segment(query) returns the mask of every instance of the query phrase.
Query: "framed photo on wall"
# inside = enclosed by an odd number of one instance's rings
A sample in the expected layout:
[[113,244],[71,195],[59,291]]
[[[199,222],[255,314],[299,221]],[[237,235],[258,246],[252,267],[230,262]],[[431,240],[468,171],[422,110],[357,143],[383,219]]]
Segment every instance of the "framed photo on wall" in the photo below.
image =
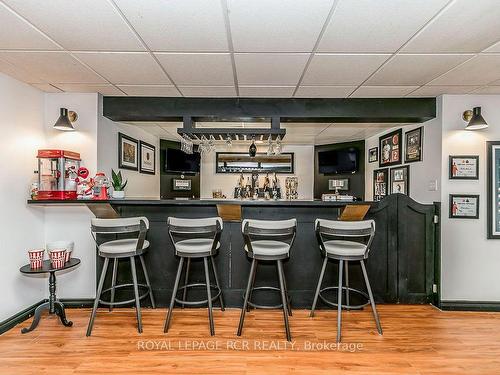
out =
[[387,168],[383,169],[374,170],[373,175],[373,201],[380,201],[388,195],[388,191],[389,169]]
[[423,127],[418,127],[420,128],[415,129],[405,132],[405,163],[418,162],[423,160]]
[[402,194],[409,195],[409,165],[403,165],[405,166],[395,167],[390,169],[390,194],[400,193]]
[[140,154],[139,152],[140,158],[140,172],[146,174],[150,174],[155,175],[155,161],[156,159],[155,146],[145,142],[140,141]]
[[384,135],[379,138],[379,150],[380,154],[379,161],[379,166],[382,167],[390,166],[400,164],[402,163],[402,129],[397,130],[392,132]]
[[449,218],[475,219],[479,219],[479,195],[449,194]]
[[138,150],[138,142],[137,140],[122,133],[118,133],[118,167],[121,169],[138,170],[139,159]]
[[500,141],[488,141],[487,144],[487,239],[500,239],[500,162]]
[[449,179],[470,180],[479,180],[479,156],[475,155],[454,155],[449,157]]
[[369,163],[376,162],[378,161],[378,147],[372,147],[374,148],[370,148],[368,152],[368,159]]

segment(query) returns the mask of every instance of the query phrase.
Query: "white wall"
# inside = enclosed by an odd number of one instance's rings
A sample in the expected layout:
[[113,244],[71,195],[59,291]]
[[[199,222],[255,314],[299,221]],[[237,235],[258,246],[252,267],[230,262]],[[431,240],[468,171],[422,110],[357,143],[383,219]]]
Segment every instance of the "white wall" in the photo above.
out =
[[[314,175],[314,145],[284,145],[283,152],[293,152],[295,155],[295,174],[277,174],[283,190],[286,177],[293,176],[297,176],[299,181],[298,191],[299,195],[299,199],[313,200]],[[202,157],[200,169],[200,194],[201,198],[212,198],[212,190],[217,189],[222,189],[224,195],[228,198],[233,198],[234,190],[238,178],[238,174],[215,174],[215,152]],[[224,146],[219,146],[217,151],[222,152],[248,152],[249,145],[235,145],[229,150]],[[257,152],[266,152],[268,146],[257,145],[258,149]],[[259,177],[262,183],[265,175],[261,173]],[[245,178],[251,174],[244,174]]]
[[0,248],[1,254],[0,271],[2,287],[2,302],[0,306],[0,322],[44,298],[47,286],[43,279],[24,276],[19,271],[19,267],[28,262],[27,250],[42,247],[44,218],[43,210],[34,210],[28,207],[26,201],[28,194],[29,185],[33,176],[33,171],[37,169],[36,156],[36,150],[44,147],[43,118],[43,93],[32,87],[0,73],[0,127],[2,134],[0,142],[0,205],[1,209],[0,222]]

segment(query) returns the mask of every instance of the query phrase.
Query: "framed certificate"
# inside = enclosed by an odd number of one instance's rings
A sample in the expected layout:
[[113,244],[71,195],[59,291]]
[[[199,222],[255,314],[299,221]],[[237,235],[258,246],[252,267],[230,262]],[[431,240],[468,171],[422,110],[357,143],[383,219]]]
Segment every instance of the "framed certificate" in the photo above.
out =
[[449,179],[474,180],[479,180],[479,156],[475,155],[471,156],[467,155],[468,156],[460,155],[449,156]]
[[500,239],[500,141],[489,141],[487,144],[487,239]]
[[479,219],[479,195],[472,195],[450,194],[449,197],[449,218],[475,219]]

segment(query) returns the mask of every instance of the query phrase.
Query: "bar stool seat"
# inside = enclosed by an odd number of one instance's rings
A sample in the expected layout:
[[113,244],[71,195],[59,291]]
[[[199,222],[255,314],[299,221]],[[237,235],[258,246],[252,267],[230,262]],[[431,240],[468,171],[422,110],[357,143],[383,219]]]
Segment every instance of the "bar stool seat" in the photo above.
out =
[[139,250],[137,250],[138,239],[122,239],[118,240],[109,241],[104,243],[99,246],[99,251],[101,254],[118,255],[121,257],[127,257],[135,255],[138,255],[138,253],[143,253],[150,245],[149,241],[145,240],[143,244]]
[[[179,241],[175,244],[177,253],[192,254],[196,254],[210,252],[212,249],[213,243],[213,239],[201,238],[195,238],[189,239]],[[217,242],[216,249],[220,249],[220,244],[221,243]]]
[[[285,242],[270,240],[257,240],[252,242],[252,250],[255,255],[272,256],[278,256],[282,255],[284,256],[288,256],[290,250],[290,246]],[[245,244],[245,251],[248,252],[248,248]]]
[[327,254],[331,255],[346,256],[363,256],[366,251],[366,245],[358,243],[352,241],[340,240],[331,240],[324,242],[324,246]]

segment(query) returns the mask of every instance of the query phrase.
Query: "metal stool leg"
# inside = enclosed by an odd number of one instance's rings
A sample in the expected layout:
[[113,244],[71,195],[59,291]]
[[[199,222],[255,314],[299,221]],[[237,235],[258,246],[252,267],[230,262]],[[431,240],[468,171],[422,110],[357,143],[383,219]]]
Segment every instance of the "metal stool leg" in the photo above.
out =
[[129,258],[131,263],[131,270],[133,281],[135,299],[136,311],[137,322],[138,330],[139,333],[142,333],[142,319],[140,302],[138,289],[137,272],[136,274],[135,256],[134,258],[133,256]]
[[177,292],[184,262],[184,259],[185,258],[181,257],[179,263],[173,290],[172,293],[171,299],[167,316],[164,327],[164,333],[168,332],[172,315],[173,309],[175,303],[175,299]]
[[284,275],[282,262],[281,260],[277,260],[278,268],[279,272],[278,272],[280,288],[283,307],[283,313],[285,325],[286,335],[288,341],[291,341],[291,337],[289,324],[288,319],[287,298],[285,294],[284,279]]
[[139,256],[141,263],[142,267],[146,282],[147,286],[148,286],[151,304],[153,309],[155,308],[155,302],[151,285],[149,278],[149,277],[145,264],[145,262],[142,255]]
[[[185,273],[184,286],[188,285],[189,277],[189,275],[191,260],[190,258],[187,258],[186,267]],[[183,295],[182,300],[185,301],[186,301],[187,297],[187,292],[188,288],[186,286],[183,291]],[[185,306],[185,305],[183,302],[181,305],[182,310]]]
[[[283,277],[284,289],[287,302],[287,307],[288,315],[291,316],[292,316],[292,312],[290,300],[290,296],[289,296],[287,287],[286,278],[283,269]],[[279,273],[279,270],[278,271]]]
[[216,284],[219,289],[220,293],[219,297],[219,301],[221,309],[221,311],[225,311],[222,293],[222,290],[219,283],[219,280],[216,267],[213,256],[211,256],[210,259],[212,266],[213,271]]
[[[350,304],[349,285],[349,281],[348,266],[348,262],[346,259],[345,264],[345,274],[346,298],[346,305],[349,306]],[[346,310],[349,310],[349,308],[346,308]]]
[[338,305],[337,330],[337,343],[340,343],[341,337],[341,322],[342,316],[341,318],[342,310],[342,285],[343,277],[342,277],[344,262],[345,261],[341,260],[339,262],[339,273],[338,278],[339,276],[338,287],[338,299],[337,303]]
[[326,256],[325,256],[320,274],[313,302],[312,307],[310,314],[310,318],[314,316],[314,314],[317,302],[325,272],[328,261],[328,257]]
[[378,312],[377,312],[371,288],[366,270],[364,262],[364,260],[360,261],[363,274],[367,289],[372,309],[372,312],[376,323],[377,329],[379,334],[383,334],[379,319]]
[[102,291],[105,278],[109,262],[109,258],[104,258],[104,263],[99,281],[98,288],[97,290],[93,308],[89,322],[86,335],[87,337],[91,335],[92,330],[95,317],[98,306]]
[[204,265],[206,284],[207,293],[208,305],[208,314],[209,318],[210,332],[211,336],[215,335],[213,316],[212,305],[211,290],[209,272],[207,256],[203,258]]
[[112,282],[111,285],[111,293],[110,300],[111,304],[109,306],[109,311],[111,312],[113,308],[115,293],[116,280],[118,263],[118,258],[115,258],[113,264]]
[[251,267],[247,284],[247,286],[245,294],[244,302],[240,316],[240,319],[238,328],[237,332],[237,336],[241,336],[244,320],[248,302],[250,294],[250,290],[252,285],[252,281],[255,276],[256,265],[257,263],[256,259],[252,259]]
[[[255,283],[255,277],[257,270],[258,262],[259,261],[255,260],[255,269],[253,273],[253,274],[250,275],[252,276],[250,290],[248,300],[250,303],[252,300],[253,291]],[[246,311],[249,312],[251,307],[249,303],[247,303]]]

